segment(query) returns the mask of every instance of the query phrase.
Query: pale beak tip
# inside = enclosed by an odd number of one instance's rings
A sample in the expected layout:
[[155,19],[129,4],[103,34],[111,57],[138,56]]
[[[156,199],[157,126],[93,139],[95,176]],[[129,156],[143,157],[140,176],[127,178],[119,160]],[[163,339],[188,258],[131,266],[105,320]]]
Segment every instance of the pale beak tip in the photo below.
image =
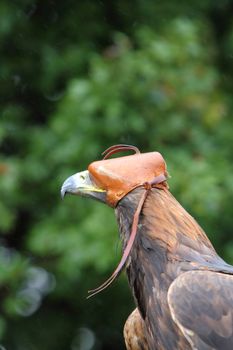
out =
[[61,192],[61,198],[63,201],[66,194],[66,189],[62,187]]
[[73,178],[73,176],[72,176],[68,178],[67,178],[62,185],[61,190],[61,198],[64,199],[65,195],[68,193],[73,193],[73,192],[75,188],[75,184]]

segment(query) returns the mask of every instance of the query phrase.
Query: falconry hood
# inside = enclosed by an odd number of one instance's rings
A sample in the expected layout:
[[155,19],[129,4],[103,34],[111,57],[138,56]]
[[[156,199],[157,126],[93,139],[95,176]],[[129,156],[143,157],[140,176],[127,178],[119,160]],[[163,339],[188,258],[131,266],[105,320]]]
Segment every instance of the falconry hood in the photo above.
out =
[[[122,198],[134,189],[147,183],[151,183],[156,178],[161,175],[166,177],[167,173],[166,168],[166,164],[161,154],[158,152],[141,153],[135,146],[120,145],[118,146],[114,146],[108,149],[104,152],[105,156],[103,160],[92,162],[88,167],[90,177],[97,187],[105,191],[106,191],[106,201],[110,206],[115,207],[120,199]],[[134,150],[135,154],[117,158],[107,159],[111,154],[125,150]]]

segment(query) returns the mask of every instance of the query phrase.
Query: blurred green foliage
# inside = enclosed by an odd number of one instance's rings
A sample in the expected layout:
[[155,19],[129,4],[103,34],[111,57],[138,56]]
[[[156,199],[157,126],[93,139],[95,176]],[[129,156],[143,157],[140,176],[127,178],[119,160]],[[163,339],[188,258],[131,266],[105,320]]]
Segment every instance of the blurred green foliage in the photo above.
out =
[[133,305],[125,277],[121,277],[112,288],[91,300],[86,301],[87,290],[98,285],[113,269],[120,256],[120,246],[113,210],[100,204],[72,196],[61,203],[59,192],[63,179],[75,172],[86,169],[90,162],[97,159],[105,148],[116,143],[136,144],[143,151],[159,150],[167,161],[170,176],[170,188],[180,202],[197,218],[208,234],[218,251],[228,262],[233,264],[232,210],[233,186],[232,171],[233,128],[232,117],[233,28],[231,15],[233,1],[225,0],[219,4],[208,1],[188,2],[173,0],[168,3],[118,1],[79,2],[71,1],[25,1],[2,1],[0,5],[1,78],[0,133],[0,233],[0,293],[1,297],[0,342],[7,349],[22,350],[53,350],[124,349],[121,328]]

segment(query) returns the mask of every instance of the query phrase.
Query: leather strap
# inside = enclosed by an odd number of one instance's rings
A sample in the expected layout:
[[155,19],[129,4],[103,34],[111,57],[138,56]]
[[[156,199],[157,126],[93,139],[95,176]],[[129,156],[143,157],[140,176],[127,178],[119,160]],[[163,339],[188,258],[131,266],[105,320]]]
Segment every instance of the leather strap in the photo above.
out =
[[[98,287],[87,292],[91,294],[87,297],[87,299],[97,294],[105,289],[112,284],[112,283],[119,275],[124,267],[127,260],[129,256],[134,242],[136,237],[138,224],[140,215],[141,212],[146,199],[151,189],[157,187],[157,188],[161,188],[161,187],[156,185],[161,184],[165,181],[166,181],[166,177],[164,174],[160,174],[162,175],[157,176],[150,182],[146,182],[142,185],[145,189],[140,199],[136,210],[134,214],[132,226],[130,236],[125,249],[123,253],[122,257],[117,267],[110,277],[102,284]],[[166,188],[166,186],[163,186],[162,188]]]

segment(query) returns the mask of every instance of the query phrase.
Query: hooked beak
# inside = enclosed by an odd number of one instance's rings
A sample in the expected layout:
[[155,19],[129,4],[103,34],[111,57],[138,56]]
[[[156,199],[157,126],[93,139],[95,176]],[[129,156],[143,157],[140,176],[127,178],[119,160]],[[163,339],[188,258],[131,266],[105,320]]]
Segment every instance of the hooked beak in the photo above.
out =
[[106,203],[106,191],[98,187],[93,181],[90,176],[90,174],[88,170],[87,170],[75,174],[66,179],[63,184],[61,190],[61,195],[62,199],[64,198],[66,194],[72,194],[93,198],[102,202]]

